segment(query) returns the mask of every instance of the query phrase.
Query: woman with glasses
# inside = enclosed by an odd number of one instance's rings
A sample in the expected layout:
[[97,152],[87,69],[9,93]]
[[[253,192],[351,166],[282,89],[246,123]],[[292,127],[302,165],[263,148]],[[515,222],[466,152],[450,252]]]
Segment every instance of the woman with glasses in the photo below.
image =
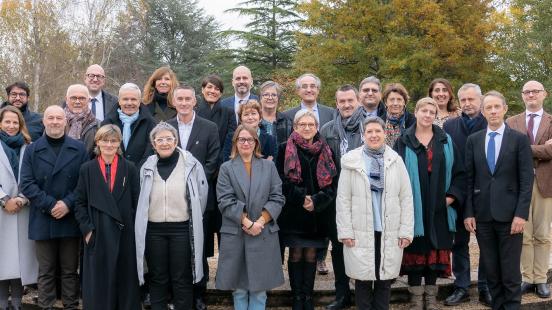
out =
[[321,213],[327,210],[333,199],[335,190],[332,181],[337,172],[330,148],[320,137],[318,130],[318,122],[316,116],[312,111],[304,109],[297,112],[294,118],[294,130],[287,141],[279,146],[277,165],[283,184],[283,193],[287,199],[278,222],[281,228],[281,236],[283,245],[289,248],[288,269],[291,289],[293,296],[293,309],[314,309],[312,296],[316,271],[316,249],[326,247],[325,236],[329,233],[324,230],[325,224],[320,219]]
[[140,170],[140,193],[136,215],[136,254],[138,273],[140,284],[144,284],[144,259],[146,260],[150,279],[151,306],[153,310],[167,309],[169,293],[172,292],[172,302],[176,309],[192,309],[193,301],[193,284],[203,279],[203,214],[207,203],[208,189],[207,181],[201,163],[188,152],[177,147],[179,135],[174,127],[161,121],[150,133],[150,139],[156,154],[149,157]]
[[133,163],[124,159],[121,155],[120,143],[123,136],[116,125],[105,125],[97,130],[94,141],[96,145],[95,152],[98,157],[82,165],[76,189],[75,216],[84,238],[84,247],[82,285],[83,309],[141,309],[138,282],[136,271],[134,228],[135,214],[139,191],[139,181],[138,172]]
[[222,219],[220,250],[216,280],[216,289],[233,290],[234,308],[240,310],[251,310],[266,309],[266,291],[279,286],[284,282],[279,244],[277,219],[284,203],[284,198],[281,191],[281,181],[272,161],[261,159],[260,142],[255,129],[241,124],[235,131],[232,141],[231,160],[221,166],[217,184],[217,193]]
[[265,81],[260,87],[260,102],[262,109],[262,115],[261,126],[264,127],[267,133],[275,137],[278,144],[285,142],[290,135],[293,129],[292,121],[282,113],[277,111],[282,92],[281,86],[277,83],[273,81]]

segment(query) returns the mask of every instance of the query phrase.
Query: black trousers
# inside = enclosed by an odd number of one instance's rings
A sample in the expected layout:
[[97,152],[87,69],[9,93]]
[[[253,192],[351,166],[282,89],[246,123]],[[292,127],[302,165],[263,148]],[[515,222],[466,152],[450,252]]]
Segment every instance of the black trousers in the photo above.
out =
[[523,234],[510,234],[511,226],[511,222],[493,222],[477,222],[476,227],[476,236],[479,244],[481,257],[487,273],[487,282],[492,298],[492,309],[519,309],[521,301],[521,281],[520,262]]
[[374,232],[375,254],[375,261],[376,281],[367,281],[355,280],[355,301],[357,309],[364,310],[374,309],[377,310],[385,310],[389,309],[391,286],[392,280],[380,280],[379,270],[381,265],[381,232]]
[[351,294],[349,284],[349,278],[346,274],[345,270],[343,254],[343,244],[337,240],[337,235],[331,237],[332,247],[331,256],[335,279],[336,299],[345,298],[349,298],[350,294]]
[[77,272],[79,260],[79,252],[80,238],[58,238],[54,239],[35,241],[35,247],[39,267],[38,282],[38,303],[39,307],[44,308],[53,307],[56,300],[56,271],[59,267],[61,278],[61,296],[64,309],[77,309],[79,305],[79,296],[80,286]]
[[149,222],[146,235],[146,243],[145,254],[148,265],[150,280],[150,286],[151,306],[153,310],[166,310],[169,300],[170,288],[172,292],[172,302],[177,310],[187,310],[192,308],[193,290],[192,257],[188,222],[168,223],[155,223]]

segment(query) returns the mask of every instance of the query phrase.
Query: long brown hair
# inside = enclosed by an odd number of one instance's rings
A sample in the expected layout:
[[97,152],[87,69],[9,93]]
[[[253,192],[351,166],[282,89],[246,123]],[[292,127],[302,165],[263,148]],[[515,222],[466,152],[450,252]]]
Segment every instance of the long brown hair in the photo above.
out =
[[240,132],[244,130],[248,132],[254,138],[255,142],[255,146],[253,154],[255,157],[260,158],[262,157],[260,143],[257,133],[255,129],[245,125],[241,124],[240,124],[235,131],[232,140],[232,147],[231,152],[230,159],[234,159],[235,157],[239,155],[239,153],[237,149],[237,142]]
[[146,83],[144,87],[143,96],[143,101],[146,106],[151,103],[153,99],[153,95],[155,90],[155,82],[160,79],[166,74],[169,74],[171,81],[171,85],[168,93],[167,94],[167,101],[170,107],[175,107],[172,103],[172,95],[174,90],[179,84],[176,74],[169,67],[165,66],[159,68],[155,70]]
[[428,97],[434,98],[432,96],[432,92],[436,84],[439,83],[443,84],[447,90],[449,94],[449,100],[447,103],[447,111],[450,112],[456,112],[458,108],[457,107],[455,103],[455,97],[453,89],[451,84],[447,79],[441,78],[435,78],[430,84],[428,90]]
[[8,105],[1,109],[0,110],[0,122],[3,121],[5,113],[10,112],[14,113],[18,116],[19,126],[19,131],[22,135],[24,139],[26,144],[30,144],[32,140],[27,128],[26,125],[24,118],[20,110],[14,106]]

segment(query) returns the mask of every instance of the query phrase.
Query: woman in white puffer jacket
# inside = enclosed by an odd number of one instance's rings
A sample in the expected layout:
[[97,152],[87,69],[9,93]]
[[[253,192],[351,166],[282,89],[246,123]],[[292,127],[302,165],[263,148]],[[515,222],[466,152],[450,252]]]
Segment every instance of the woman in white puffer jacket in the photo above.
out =
[[378,117],[368,117],[364,122],[364,145],[342,156],[336,204],[336,221],[339,240],[344,244],[344,260],[347,275],[355,280],[356,302],[357,309],[388,309],[389,305],[391,281],[398,277],[401,266],[403,250],[412,241],[414,224],[412,192],[406,167],[399,155],[385,144],[384,122]]

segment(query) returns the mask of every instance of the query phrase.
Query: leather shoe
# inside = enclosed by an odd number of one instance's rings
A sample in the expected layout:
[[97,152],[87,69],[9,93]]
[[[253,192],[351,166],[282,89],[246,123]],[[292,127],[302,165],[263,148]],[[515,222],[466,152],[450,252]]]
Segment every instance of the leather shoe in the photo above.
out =
[[483,291],[480,291],[479,294],[479,302],[488,307],[492,307],[492,297],[489,291],[487,290]]
[[194,299],[194,309],[197,310],[207,310],[207,306],[202,296],[200,296]]
[[465,289],[461,288],[456,288],[454,292],[449,296],[446,299],[444,303],[447,306],[453,306],[458,305],[461,303],[470,301],[469,300],[469,295],[468,293]]
[[336,310],[349,308],[352,304],[350,298],[344,297],[340,297],[342,298],[338,298],[324,308],[327,310]]
[[547,283],[538,283],[540,284],[536,284],[536,293],[538,297],[543,298],[549,298],[550,296],[550,291],[549,287]]
[[523,294],[535,292],[535,288],[536,288],[535,284],[524,282],[522,282],[521,287],[521,292],[522,296]]

